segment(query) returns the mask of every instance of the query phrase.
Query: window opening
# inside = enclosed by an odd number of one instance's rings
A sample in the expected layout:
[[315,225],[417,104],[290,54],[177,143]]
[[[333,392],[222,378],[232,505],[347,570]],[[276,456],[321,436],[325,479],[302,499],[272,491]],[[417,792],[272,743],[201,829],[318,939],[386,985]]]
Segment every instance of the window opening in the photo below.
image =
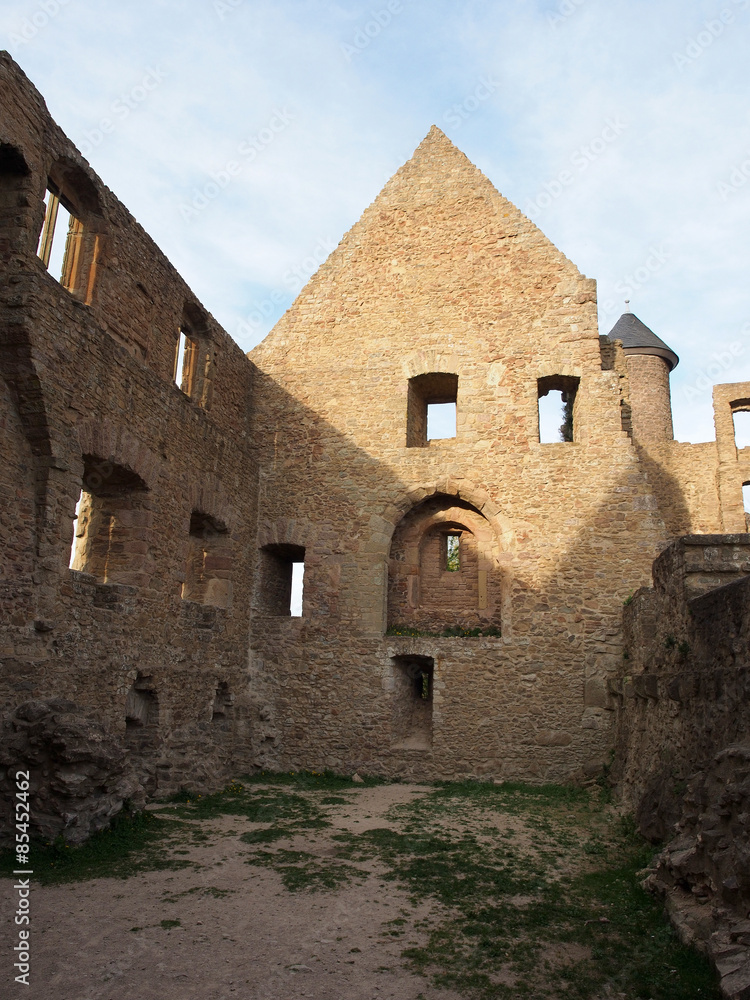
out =
[[409,380],[407,410],[407,424],[406,443],[407,447],[425,447],[430,440],[442,440],[457,437],[457,403],[458,375],[450,373],[433,372],[417,376]]
[[733,415],[735,442],[737,448],[741,449],[746,447],[750,447],[750,409],[748,410],[734,410]]
[[304,562],[292,562],[292,569],[291,591],[290,604],[290,613],[292,617],[301,617],[302,613],[304,582]]
[[76,504],[74,518],[74,535],[69,564],[69,568],[75,568],[76,559],[80,561],[80,554],[78,551],[80,544],[80,540],[85,534],[81,520],[81,508],[83,500],[83,491],[80,492],[79,498]]
[[193,511],[191,515],[188,545],[188,554],[185,578],[182,588],[182,599],[219,607],[229,607],[231,603],[232,587],[231,579],[232,569],[231,537],[224,523],[200,511]]
[[750,514],[750,483],[745,483],[742,488],[743,492],[743,503],[744,509],[747,514]]
[[173,376],[177,385],[182,388],[185,355],[187,344],[187,338],[182,329],[179,333],[177,346],[174,372]]
[[445,567],[448,572],[456,572],[460,570],[460,535],[452,533],[446,536],[446,552]]
[[179,334],[176,350],[174,377],[175,382],[184,393],[192,398],[196,397],[198,370],[198,364],[200,356],[200,346],[198,340],[190,336],[182,329]]
[[48,189],[45,198],[45,217],[37,253],[50,273],[68,290],[73,290],[78,278],[83,227],[79,219],[68,210],[57,195]]
[[141,586],[147,582],[146,568],[148,559],[150,516],[147,487],[137,474],[107,460],[101,460],[93,456],[84,456],[84,474],[81,493],[76,508],[70,566],[73,570],[93,575],[98,582]]
[[261,562],[260,587],[258,604],[262,613],[275,616],[303,617],[303,584],[305,551],[304,547],[285,544],[272,544],[261,549]]
[[574,410],[577,391],[580,380],[576,377],[568,376],[548,376],[538,380],[538,402],[539,436],[540,443],[574,442]]
[[427,403],[427,440],[436,440],[456,438],[456,431],[457,408],[455,402],[448,403]]
[[220,682],[216,690],[212,708],[212,714],[211,718],[213,723],[224,726],[228,723],[231,715],[234,699],[230,692],[227,682]]

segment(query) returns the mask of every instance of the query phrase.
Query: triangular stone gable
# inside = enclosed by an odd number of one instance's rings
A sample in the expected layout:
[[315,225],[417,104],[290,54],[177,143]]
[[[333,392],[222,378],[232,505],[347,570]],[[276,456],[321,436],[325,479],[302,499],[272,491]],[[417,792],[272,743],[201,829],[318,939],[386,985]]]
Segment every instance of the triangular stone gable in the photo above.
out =
[[[585,278],[578,270],[517,207],[500,194],[487,177],[434,125],[411,158],[398,170],[312,278],[267,338],[250,355],[260,366],[293,345],[298,351],[317,353],[313,342],[322,337],[321,347],[328,351],[337,332],[352,324],[359,327],[371,350],[378,350],[384,334],[399,339],[414,326],[434,331],[410,346],[425,350],[449,332],[460,338],[507,321],[512,327],[517,350],[529,351],[534,345],[534,327],[542,324],[549,333],[560,329],[559,316],[542,323],[544,316],[564,301],[595,302],[594,283]],[[595,308],[584,336],[597,337]]]

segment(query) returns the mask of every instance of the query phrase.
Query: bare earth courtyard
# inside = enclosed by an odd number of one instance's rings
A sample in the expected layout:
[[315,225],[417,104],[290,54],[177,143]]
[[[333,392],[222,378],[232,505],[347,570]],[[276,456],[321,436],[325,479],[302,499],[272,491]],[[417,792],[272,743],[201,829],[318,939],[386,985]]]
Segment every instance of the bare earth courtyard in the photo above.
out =
[[[59,847],[36,862],[31,917],[32,987],[15,985],[10,994],[42,1000],[200,1000],[316,998],[442,1000],[505,998],[718,998],[713,975],[700,957],[680,947],[655,902],[639,889],[636,872],[648,855],[600,793],[562,786],[533,787],[474,782],[435,785],[358,783],[326,774],[257,775],[212,796],[150,807],[146,820],[98,837],[82,849]],[[11,954],[14,927],[5,905],[3,955]]]

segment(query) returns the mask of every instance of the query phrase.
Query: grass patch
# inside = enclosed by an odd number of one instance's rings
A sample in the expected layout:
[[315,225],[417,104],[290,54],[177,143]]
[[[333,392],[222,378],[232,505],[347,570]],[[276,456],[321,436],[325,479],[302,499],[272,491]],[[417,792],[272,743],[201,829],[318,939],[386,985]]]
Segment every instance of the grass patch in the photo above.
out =
[[280,849],[274,852],[261,851],[247,858],[248,865],[270,867],[280,875],[284,886],[289,892],[308,891],[333,891],[359,878],[366,878],[368,874],[353,866],[329,859],[321,861],[311,854],[306,852]]
[[[720,999],[715,974],[703,957],[681,945],[662,914],[662,906],[641,889],[638,875],[653,854],[628,823],[617,821],[601,795],[569,786],[497,785],[474,781],[440,784],[422,798],[390,809],[387,818],[394,827],[334,835],[341,857],[355,862],[376,858],[386,871],[379,877],[396,882],[408,891],[413,905],[431,899],[440,906],[435,924],[412,927],[427,934],[424,944],[406,948],[401,955],[414,971],[430,977],[435,986],[453,989],[477,1000],[514,1000],[520,998],[571,1000],[600,997],[608,988],[632,998],[671,1000]],[[398,937],[410,929],[395,920],[383,926],[385,937]]]
[[[148,811],[134,814],[122,812],[113,821],[108,829],[95,834],[81,846],[68,846],[62,838],[50,843],[36,842],[32,846],[34,881],[42,886],[102,877],[127,878],[140,872],[189,867],[192,862],[174,857],[176,845],[185,833],[187,826],[179,821],[164,819]],[[16,865],[14,853],[6,852],[0,858],[0,874],[11,876]]]

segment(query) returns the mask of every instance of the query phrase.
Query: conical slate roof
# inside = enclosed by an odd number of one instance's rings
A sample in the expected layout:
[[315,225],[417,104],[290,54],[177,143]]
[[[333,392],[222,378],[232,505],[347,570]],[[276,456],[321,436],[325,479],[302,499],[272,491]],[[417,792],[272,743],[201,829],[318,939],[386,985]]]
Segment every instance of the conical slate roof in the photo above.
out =
[[628,312],[622,315],[608,335],[610,340],[616,339],[621,340],[625,355],[633,355],[637,354],[658,356],[664,358],[670,366],[670,371],[674,369],[679,362],[678,356],[649,328],[633,313]]

